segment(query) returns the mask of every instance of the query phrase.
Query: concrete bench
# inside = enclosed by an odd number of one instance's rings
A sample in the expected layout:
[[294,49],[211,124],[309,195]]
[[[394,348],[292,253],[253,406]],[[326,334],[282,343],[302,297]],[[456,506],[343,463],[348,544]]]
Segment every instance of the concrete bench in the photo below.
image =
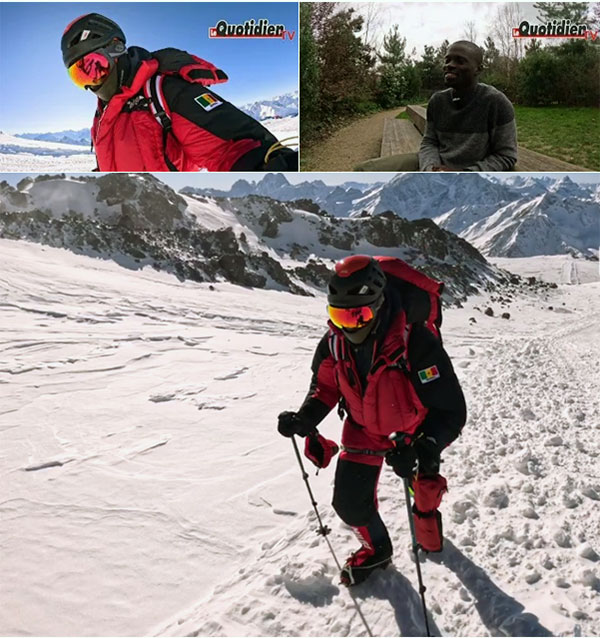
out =
[[[384,134],[382,142],[382,157],[394,154],[413,152],[418,152],[418,144],[420,144],[420,137],[424,134],[426,123],[426,108],[418,105],[410,105],[405,108],[410,121],[404,120],[391,120],[398,122],[402,122],[411,126],[413,131],[404,133],[404,138],[409,139],[412,146],[408,148],[400,142],[394,147],[394,134],[390,131],[386,137],[386,126],[388,119],[384,124]],[[513,170],[529,172],[545,171],[556,172],[585,172],[591,169],[576,165],[518,146],[518,161]],[[419,140],[415,151],[413,132],[418,132]],[[394,150],[400,146],[402,150]],[[384,147],[387,152],[384,156]]]

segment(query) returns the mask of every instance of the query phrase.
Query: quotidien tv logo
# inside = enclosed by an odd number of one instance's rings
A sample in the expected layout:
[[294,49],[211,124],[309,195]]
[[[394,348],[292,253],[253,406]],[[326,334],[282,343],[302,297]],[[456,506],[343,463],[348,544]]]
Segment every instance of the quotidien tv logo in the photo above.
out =
[[518,27],[513,28],[513,38],[559,38],[582,39],[595,41],[598,35],[598,31],[590,30],[586,24],[574,24],[568,19],[561,20],[553,20],[545,24],[532,24],[527,21],[522,21]]
[[209,38],[214,39],[227,39],[231,38],[246,39],[270,39],[293,40],[295,36],[295,31],[287,30],[283,24],[271,24],[268,19],[261,19],[257,20],[251,19],[243,23],[231,24],[225,20],[221,20],[213,27],[209,27]]

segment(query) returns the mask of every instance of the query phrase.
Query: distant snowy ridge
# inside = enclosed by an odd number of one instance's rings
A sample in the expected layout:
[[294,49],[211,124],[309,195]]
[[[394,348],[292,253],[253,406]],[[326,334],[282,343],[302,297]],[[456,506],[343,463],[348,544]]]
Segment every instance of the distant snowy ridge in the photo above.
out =
[[243,105],[239,108],[252,117],[260,121],[276,118],[276,119],[293,116],[297,116],[299,111],[298,102],[299,92],[294,92],[285,94],[272,98]]
[[225,280],[239,285],[283,290],[310,296],[324,288],[334,261],[356,252],[399,256],[445,283],[445,300],[450,303],[463,302],[470,294],[520,283],[489,263],[480,253],[464,240],[439,228],[432,220],[407,221],[392,213],[360,218],[335,218],[308,200],[286,203],[263,196],[253,195],[233,199],[180,195],[149,174],[109,174],[101,177],[41,176],[35,179],[25,178],[14,189],[5,182],[0,183],[0,236],[43,243],[109,259],[135,269],[148,265],[195,281]]
[[26,139],[53,142],[83,146],[90,146],[91,140],[89,127],[78,130],[67,130],[58,132],[38,133],[25,133],[15,134],[15,137]]
[[362,185],[353,182],[331,187],[320,180],[307,181],[293,185],[281,174],[267,175],[257,182],[238,180],[229,191],[185,187],[181,193],[228,197],[240,197],[252,194],[267,196],[281,201],[310,200],[329,213],[337,216],[350,217],[376,216],[388,211],[408,220],[432,219],[440,226],[465,238],[486,255],[520,257],[549,254],[568,254],[597,259],[600,240],[600,186],[592,184],[576,184],[568,176],[536,178],[516,175],[504,180],[474,173],[464,174],[437,174],[408,173],[399,174],[386,183]]
[[308,179],[298,184],[291,184],[283,173],[265,174],[261,179],[256,181],[244,179],[237,180],[228,191],[210,188],[186,186],[179,191],[183,194],[216,197],[244,197],[250,195],[260,195],[281,201],[310,200],[329,213],[341,217],[346,217],[356,201],[360,201],[366,194],[382,187],[384,183],[363,183],[356,181],[350,181],[336,186],[328,185],[320,179],[314,180]]

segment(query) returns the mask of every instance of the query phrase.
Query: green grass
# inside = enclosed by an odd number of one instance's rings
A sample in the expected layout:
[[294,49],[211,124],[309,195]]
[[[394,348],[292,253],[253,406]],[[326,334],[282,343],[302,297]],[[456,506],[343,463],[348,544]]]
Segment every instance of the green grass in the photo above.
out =
[[[406,111],[404,111],[397,115],[395,119],[410,119]],[[418,103],[414,101],[409,103],[409,105],[414,105],[416,104],[425,108],[427,107],[427,102],[418,104]]]
[[596,171],[600,171],[600,146],[597,141],[600,130],[600,109],[589,107],[564,107],[560,106],[540,107],[527,107],[515,105],[517,128],[519,145],[531,150]]

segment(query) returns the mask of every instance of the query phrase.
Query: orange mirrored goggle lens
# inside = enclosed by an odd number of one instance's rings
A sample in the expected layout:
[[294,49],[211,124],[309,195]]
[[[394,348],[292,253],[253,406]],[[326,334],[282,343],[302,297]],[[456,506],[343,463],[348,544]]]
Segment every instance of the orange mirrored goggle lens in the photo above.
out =
[[353,329],[363,327],[373,320],[374,316],[373,309],[369,306],[364,306],[352,308],[340,308],[328,306],[328,313],[333,324],[340,328],[344,328]]
[[110,58],[99,52],[93,52],[86,55],[69,67],[68,72],[70,78],[77,86],[84,89],[90,86],[95,87],[100,86],[110,73],[112,66]]

